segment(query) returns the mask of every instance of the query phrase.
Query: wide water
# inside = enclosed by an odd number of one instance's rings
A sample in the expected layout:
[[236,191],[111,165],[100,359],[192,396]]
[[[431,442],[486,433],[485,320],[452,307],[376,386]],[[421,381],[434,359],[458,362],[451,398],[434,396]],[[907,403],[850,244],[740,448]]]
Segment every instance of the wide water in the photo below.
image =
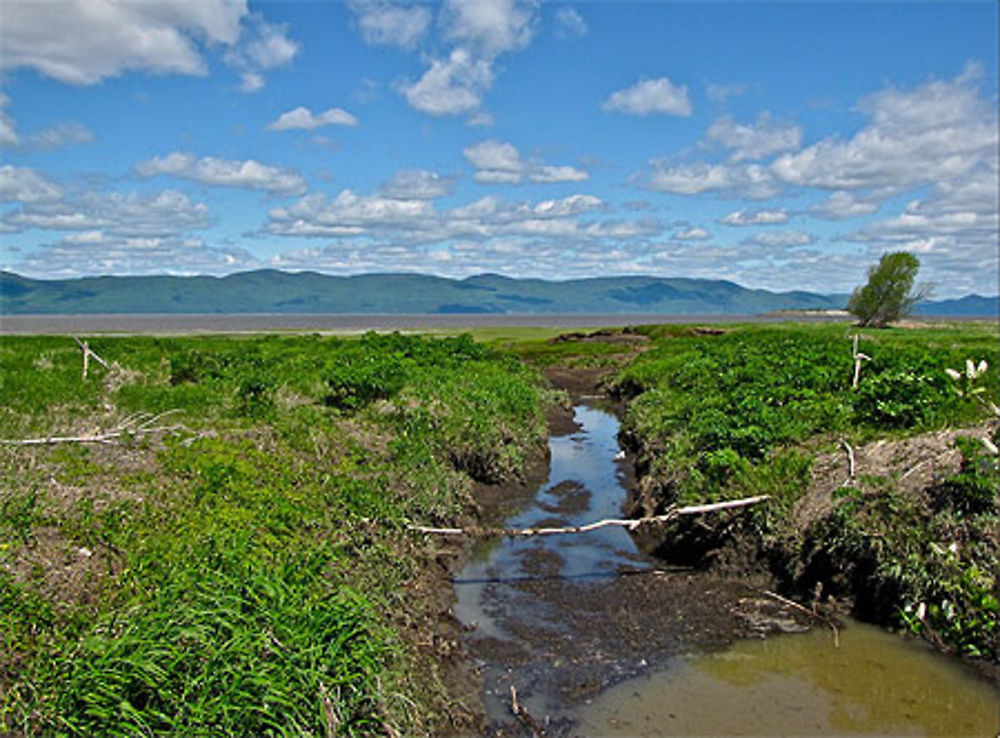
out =
[[[634,643],[626,647],[628,627],[612,620],[586,623],[615,612],[616,585],[626,579],[654,580],[665,588],[685,586],[676,609],[683,610],[686,591],[698,592],[698,576],[674,579],[655,570],[663,565],[643,556],[623,528],[607,528],[589,534],[508,540],[483,545],[456,579],[457,615],[471,630],[470,640],[484,670],[486,707],[498,734],[519,735],[509,709],[509,686],[516,685],[521,701],[552,735],[651,737],[684,734],[749,735],[1000,735],[1000,688],[970,673],[961,663],[933,652],[921,644],[861,623],[847,622],[835,648],[829,630],[737,641],[721,649],[701,650],[698,643],[684,641],[683,616],[666,612],[662,604],[639,616],[661,636],[663,630],[678,629],[677,638],[657,641],[660,652],[639,659]],[[526,506],[506,522],[506,526],[573,525],[619,515],[625,493],[616,417],[597,408],[581,405],[574,409],[580,431],[550,439],[551,466],[549,479]],[[600,684],[590,691],[572,688],[582,680]],[[717,598],[720,588],[713,584],[704,590]]]

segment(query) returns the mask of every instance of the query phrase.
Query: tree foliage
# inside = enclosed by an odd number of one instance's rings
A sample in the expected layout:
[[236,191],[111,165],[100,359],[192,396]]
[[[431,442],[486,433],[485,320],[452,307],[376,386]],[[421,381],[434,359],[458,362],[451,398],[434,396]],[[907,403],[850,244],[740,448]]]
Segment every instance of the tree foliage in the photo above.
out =
[[848,311],[856,317],[862,326],[883,327],[910,314],[917,303],[929,295],[929,287],[925,285],[914,288],[914,281],[920,265],[919,258],[907,252],[896,252],[883,255],[878,263],[869,268],[867,283],[855,289],[847,305]]

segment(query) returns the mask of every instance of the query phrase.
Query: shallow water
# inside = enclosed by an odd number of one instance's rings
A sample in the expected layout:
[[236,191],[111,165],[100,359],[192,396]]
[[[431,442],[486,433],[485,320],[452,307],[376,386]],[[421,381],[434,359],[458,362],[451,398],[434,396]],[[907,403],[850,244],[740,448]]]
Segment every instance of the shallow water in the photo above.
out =
[[578,735],[648,737],[683,734],[764,736],[781,735],[814,735],[996,736],[1000,730],[1000,695],[996,686],[970,675],[961,664],[901,637],[859,622],[849,622],[840,634],[839,647],[835,647],[830,632],[818,629],[806,634],[778,636],[763,640],[737,642],[726,651],[680,659],[666,669],[619,684],[573,713]]
[[[671,608],[689,616],[700,611],[684,601],[715,589],[709,608],[724,610],[739,594],[719,598],[717,582],[698,588],[703,575],[672,578],[653,571],[659,563],[640,554],[630,536],[622,528],[606,528],[586,534],[508,540],[483,544],[455,581],[457,617],[471,629],[470,640],[483,665],[486,708],[495,728],[519,735],[509,711],[509,687],[516,684],[523,703],[539,721],[549,720],[549,735],[641,737],[686,734],[745,735],[1000,735],[1000,688],[971,674],[962,664],[914,642],[860,623],[849,622],[835,648],[829,630],[743,641],[709,653],[667,657],[641,651],[646,632],[627,650],[624,638],[632,625],[620,623],[612,608],[595,607],[594,601],[620,596],[623,571],[652,576],[663,588],[684,587],[678,594],[660,592],[658,604],[637,614],[644,627],[661,632],[680,627]],[[626,493],[617,437],[619,423],[614,416],[592,406],[574,407],[579,432],[550,438],[551,466],[549,478],[523,510],[506,521],[506,526],[575,525],[620,515]],[[573,690],[574,681],[596,683],[591,692]],[[617,685],[594,696],[593,691],[610,682]],[[682,645],[691,637],[682,632],[675,641]]]

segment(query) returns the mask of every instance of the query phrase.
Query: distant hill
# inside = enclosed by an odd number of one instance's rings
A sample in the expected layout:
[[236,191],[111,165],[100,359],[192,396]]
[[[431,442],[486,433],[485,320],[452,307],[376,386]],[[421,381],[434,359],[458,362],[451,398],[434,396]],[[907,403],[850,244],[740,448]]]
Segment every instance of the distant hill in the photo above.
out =
[[[0,312],[7,314],[112,314],[191,313],[214,314],[246,313],[321,314],[545,313],[552,314],[755,314],[783,310],[823,310],[843,307],[846,296],[747,289],[729,281],[684,278],[614,277],[556,281],[508,278],[489,273],[460,280],[417,274],[372,274],[343,277],[308,272],[294,273],[260,270],[219,277],[199,276],[191,277],[157,276],[93,277],[64,280],[36,280],[0,271]],[[928,314],[966,315],[962,309],[985,310],[990,299],[996,312],[996,298],[971,297],[939,304],[954,312]]]
[[918,315],[949,317],[997,317],[1000,312],[1000,300],[997,296],[987,297],[973,294],[957,299],[951,299],[934,302],[926,302],[917,306],[916,311]]

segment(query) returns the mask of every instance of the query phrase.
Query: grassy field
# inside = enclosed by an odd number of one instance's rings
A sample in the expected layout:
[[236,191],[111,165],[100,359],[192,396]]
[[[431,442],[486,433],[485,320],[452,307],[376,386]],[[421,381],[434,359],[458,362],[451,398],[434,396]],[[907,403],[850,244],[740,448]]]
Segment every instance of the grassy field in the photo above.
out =
[[69,338],[4,338],[2,345],[0,436],[5,439],[92,435],[125,428],[109,442],[0,447],[0,690],[0,731],[89,735],[429,734],[446,721],[449,699],[436,676],[429,631],[419,620],[426,604],[411,591],[420,585],[429,547],[404,531],[407,522],[450,522],[469,509],[471,482],[511,479],[543,440],[546,394],[535,371],[466,337],[434,339],[368,335],[356,340],[315,338],[104,338],[90,345],[112,368],[93,367],[86,383],[80,380],[80,352]]
[[[437,544],[406,533],[407,523],[449,524],[471,513],[473,483],[514,480],[544,441],[544,409],[559,398],[542,380],[539,368],[604,373],[607,390],[625,402],[623,434],[638,463],[640,501],[649,508],[767,493],[773,499],[708,536],[715,549],[752,542],[755,560],[799,599],[821,583],[824,593],[853,599],[866,617],[898,624],[956,651],[996,659],[1000,549],[1000,470],[986,443],[955,437],[955,430],[997,441],[997,422],[986,403],[997,398],[997,325],[973,324],[860,332],[864,360],[857,389],[848,325],[657,326],[563,336],[550,329],[488,329],[471,336],[106,337],[90,344],[110,365],[80,380],[80,351],[68,337],[5,337],[0,344],[0,439],[114,436],[105,441],[0,446],[0,731],[75,735],[437,734],[457,708],[439,670],[457,647],[434,629],[443,589]],[[843,469],[846,447],[858,454],[858,474],[848,480]],[[982,377],[965,377],[966,359],[991,364]],[[878,465],[878,453],[925,448]],[[948,474],[936,459],[949,454],[957,459]]]

